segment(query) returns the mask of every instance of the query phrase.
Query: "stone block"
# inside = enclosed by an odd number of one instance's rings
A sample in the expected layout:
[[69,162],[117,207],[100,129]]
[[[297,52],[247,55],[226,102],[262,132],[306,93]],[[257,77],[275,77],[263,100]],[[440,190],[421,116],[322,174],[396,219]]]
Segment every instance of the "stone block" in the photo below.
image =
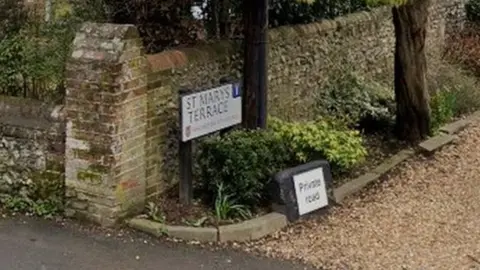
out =
[[70,205],[73,209],[80,210],[86,210],[88,207],[88,203],[84,201],[73,200]]
[[376,174],[382,175],[389,171],[393,168],[413,155],[415,153],[411,150],[402,150],[393,156],[387,159],[378,166],[373,170],[373,173],[378,173]]
[[339,187],[334,189],[334,192],[333,190],[335,201],[338,203],[342,202],[345,198],[351,195],[356,193],[362,189],[369,184],[377,180],[381,176],[377,173],[367,173],[363,175],[346,183]]
[[214,242],[218,241],[218,232],[217,228],[209,227],[199,227],[177,226],[173,226],[165,225],[165,232],[168,236],[188,241],[193,240],[204,242]]
[[127,221],[128,226],[129,226],[140,231],[150,234],[157,237],[162,235],[165,231],[165,227],[163,224],[145,219],[141,218],[135,218]]
[[286,227],[288,223],[285,215],[275,212],[237,224],[222,226],[219,227],[219,241],[222,242],[236,241],[240,242],[244,241],[255,240],[276,232]]
[[471,122],[467,120],[461,119],[463,120],[459,120],[452,123],[450,123],[440,128],[440,131],[444,132],[448,134],[454,134],[459,132],[470,125]]
[[76,212],[74,209],[70,209],[68,208],[64,210],[64,215],[67,217],[71,218],[75,216]]
[[214,242],[218,241],[218,229],[211,227],[199,227],[177,226],[173,226],[167,225],[142,218],[135,218],[128,221],[127,222],[128,225],[133,228],[158,237],[165,235],[176,238],[189,241]]
[[419,147],[424,151],[428,153],[433,153],[433,152],[450,143],[454,140],[454,136],[447,134],[442,134],[435,136],[419,144]]

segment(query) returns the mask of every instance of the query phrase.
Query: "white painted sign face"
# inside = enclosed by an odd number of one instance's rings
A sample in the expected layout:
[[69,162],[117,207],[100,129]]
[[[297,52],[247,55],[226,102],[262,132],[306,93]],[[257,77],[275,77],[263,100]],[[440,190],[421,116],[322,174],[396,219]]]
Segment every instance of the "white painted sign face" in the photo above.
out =
[[323,168],[317,168],[312,170],[293,176],[293,178],[297,200],[299,215],[303,215],[308,213],[319,209],[324,207],[328,205],[328,200],[324,176]]
[[212,89],[183,96],[181,99],[182,120],[181,125],[182,141],[185,142],[214,132],[242,123],[242,100],[239,85],[233,84],[229,84]]

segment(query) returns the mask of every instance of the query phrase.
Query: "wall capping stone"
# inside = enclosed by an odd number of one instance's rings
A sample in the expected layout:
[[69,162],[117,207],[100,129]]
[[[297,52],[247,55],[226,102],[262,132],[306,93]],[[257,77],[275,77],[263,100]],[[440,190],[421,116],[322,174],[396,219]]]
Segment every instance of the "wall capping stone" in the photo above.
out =
[[102,23],[90,22],[86,22],[82,24],[79,32],[85,35],[85,37],[105,39],[108,40],[121,40],[136,39],[141,38],[134,24],[124,24]]
[[199,46],[177,49],[167,50],[159,53],[146,55],[149,63],[150,72],[157,72],[184,67],[189,64],[195,63],[197,64],[221,58],[228,57],[228,55],[235,53],[235,50],[239,48],[237,42],[222,40],[224,41],[219,41],[209,44],[204,44]]
[[65,106],[55,104],[42,102],[37,100],[25,98],[10,96],[0,95],[0,117],[4,117],[9,116],[14,117],[33,118],[37,119],[42,118],[48,121],[59,121],[64,119],[63,108]]

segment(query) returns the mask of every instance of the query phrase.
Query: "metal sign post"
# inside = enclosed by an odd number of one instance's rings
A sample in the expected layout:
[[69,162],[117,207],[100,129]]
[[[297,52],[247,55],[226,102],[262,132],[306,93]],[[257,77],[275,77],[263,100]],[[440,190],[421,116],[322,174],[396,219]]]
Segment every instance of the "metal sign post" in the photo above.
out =
[[187,205],[191,204],[193,200],[193,173],[192,140],[209,134],[227,129],[242,123],[242,96],[240,84],[234,83],[229,83],[218,87],[203,91],[191,93],[191,91],[184,90],[180,91],[180,120],[180,126],[181,130],[180,135],[179,155],[180,173],[179,194],[180,202]]
[[[181,203],[188,205],[192,204],[193,196],[193,186],[192,155],[192,140],[184,141],[180,138],[179,149],[179,168],[180,173],[179,190],[179,199]],[[180,119],[179,119],[181,124],[183,117],[182,100],[182,96],[190,91],[184,89],[180,91],[180,111],[179,115]],[[185,132],[182,129],[181,133]]]

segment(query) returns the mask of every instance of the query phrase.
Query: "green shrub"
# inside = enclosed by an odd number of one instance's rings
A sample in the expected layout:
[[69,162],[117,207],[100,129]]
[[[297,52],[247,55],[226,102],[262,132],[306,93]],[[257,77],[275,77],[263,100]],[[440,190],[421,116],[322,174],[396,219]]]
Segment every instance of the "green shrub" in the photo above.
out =
[[251,217],[251,213],[248,206],[239,204],[236,204],[234,194],[225,194],[224,189],[223,182],[217,186],[217,192],[215,200],[215,215],[218,221],[226,220],[239,217],[242,219],[247,219]]
[[17,33],[24,27],[24,25],[28,20],[28,12],[24,5],[24,1],[12,0],[2,0],[0,3],[0,39],[3,39],[7,37],[12,34]]
[[[459,116],[473,112],[480,109],[480,84],[477,82],[471,84],[467,81],[465,83],[454,86],[451,89],[452,94],[455,96],[455,116]],[[472,82],[477,80],[474,78],[464,78]]]
[[0,205],[1,205],[8,210],[15,212],[19,212],[31,214],[38,216],[43,216],[50,217],[63,211],[64,201],[64,178],[59,174],[47,171],[45,172],[32,175],[32,179],[25,181],[17,181],[8,186],[9,192],[6,194],[0,194]]
[[269,126],[280,140],[285,142],[289,149],[293,150],[297,162],[302,163],[316,159],[323,158],[329,161],[333,169],[343,171],[348,169],[362,161],[368,153],[362,143],[362,138],[357,130],[349,130],[343,125],[335,122],[324,120],[313,121],[304,123],[293,123],[285,122],[274,118],[270,120]]
[[432,112],[431,125],[433,131],[449,121],[454,117],[470,113],[476,110],[480,109],[480,85],[478,79],[469,73],[461,69],[461,67],[453,65],[446,65],[440,68],[435,76],[430,78],[429,83],[432,92],[436,93],[431,98],[430,104]]
[[9,3],[13,0],[7,0],[7,3],[0,3],[0,12],[12,13],[16,23],[12,23],[12,19],[0,19],[0,94],[4,94],[38,99],[49,102],[58,101],[63,97],[65,68],[67,60],[70,55],[72,42],[79,25],[85,20],[82,16],[88,18],[86,10],[80,10],[80,5],[74,10],[69,10],[70,6],[63,8],[60,2],[54,0],[53,7],[55,13],[52,20],[46,23],[42,20],[28,15],[20,3],[15,7]]
[[367,10],[368,8],[365,0],[344,0],[340,1],[336,0],[320,0],[302,1],[280,0],[273,0],[269,8],[270,27],[282,26],[280,25],[304,24],[327,19],[331,19],[348,14],[360,11]]
[[14,36],[9,36],[0,40],[0,94],[14,95],[19,95],[21,89],[20,84],[21,79],[26,72],[25,65],[26,62],[25,41],[19,34]]
[[394,99],[393,90],[373,81],[360,76],[356,73],[345,71],[347,72],[339,72],[340,76],[331,78],[318,93],[316,106],[319,115],[334,115],[337,117],[349,122],[349,124],[356,126],[364,119],[369,118],[375,120],[382,121],[385,119],[392,119],[394,112]]
[[442,62],[438,63],[435,63],[436,69],[431,71],[428,78],[428,85],[431,87],[430,92],[434,93],[438,91],[442,92],[446,91],[455,96],[454,116],[458,116],[470,113],[476,110],[480,109],[480,86],[479,79],[470,72],[465,70],[459,65],[454,65]]
[[[66,33],[60,24],[53,23],[47,26],[40,26],[34,30],[30,29],[23,30],[0,41],[0,93],[3,94],[33,98],[49,101],[56,99],[62,94],[65,69],[65,65],[70,51],[70,45],[73,37],[73,33]],[[38,36],[33,36],[32,31],[38,32]]]
[[267,199],[265,190],[274,173],[290,165],[288,162],[292,160],[292,156],[291,152],[281,140],[271,132],[267,131],[246,131],[241,130],[234,131],[222,137],[213,137],[205,140],[199,145],[197,157],[198,173],[198,177],[202,193],[209,204],[213,206],[218,192],[218,187],[222,185],[222,193],[235,196],[229,199],[234,200],[235,204],[248,206],[251,209],[262,203]]
[[431,130],[435,131],[442,125],[450,121],[454,117],[456,109],[456,98],[454,93],[448,89],[443,89],[432,97],[430,101],[431,113]]
[[465,8],[467,15],[468,20],[474,22],[480,22],[480,1],[478,0],[470,0],[466,3]]
[[[226,202],[237,207],[246,206],[250,210],[268,200],[267,187],[274,173],[292,166],[318,159],[325,159],[329,161],[333,170],[338,172],[346,170],[363,161],[367,153],[362,143],[362,138],[358,131],[348,129],[345,124],[337,121],[321,120],[303,123],[289,123],[271,117],[268,130],[246,131],[242,130],[234,131],[222,137],[213,137],[205,140],[199,146],[197,157],[197,173],[201,191],[208,203],[214,207],[218,208]],[[220,193],[229,197],[221,204],[218,203],[223,199],[218,197],[219,187],[223,188]]]

